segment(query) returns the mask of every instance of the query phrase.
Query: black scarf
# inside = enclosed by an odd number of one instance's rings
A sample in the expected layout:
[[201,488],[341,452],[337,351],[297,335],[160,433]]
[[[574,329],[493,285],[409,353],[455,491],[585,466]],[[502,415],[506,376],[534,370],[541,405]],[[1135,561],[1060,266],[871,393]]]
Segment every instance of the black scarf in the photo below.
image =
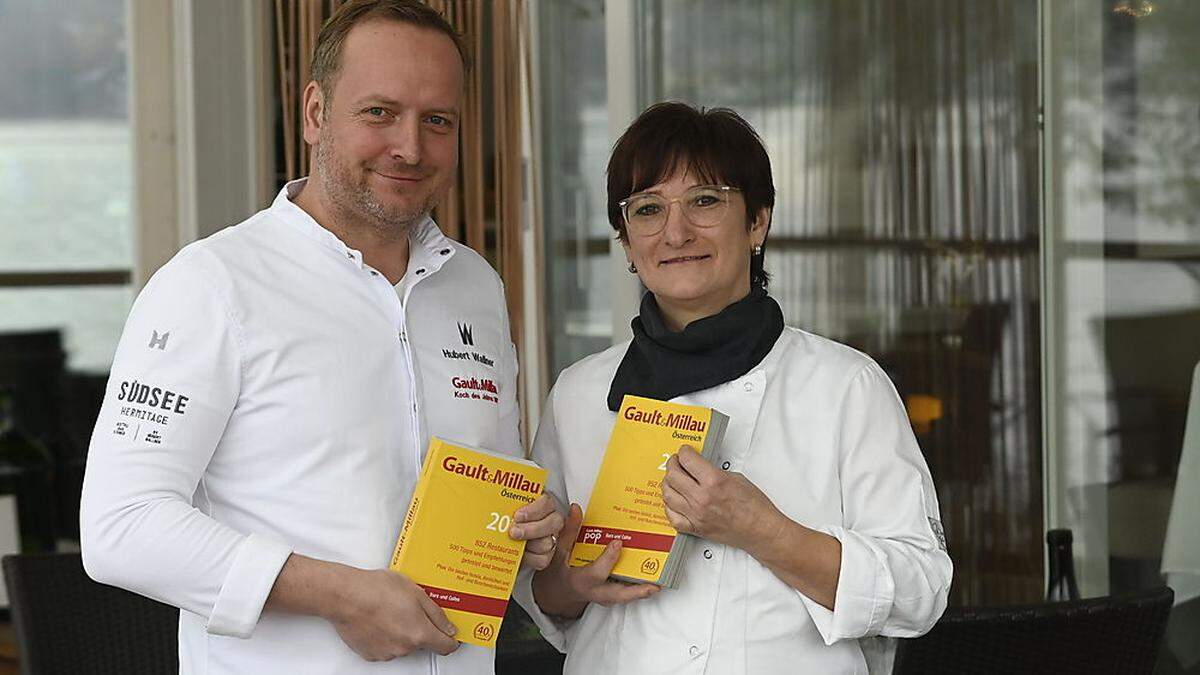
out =
[[610,411],[618,411],[624,395],[629,394],[664,400],[724,383],[743,375],[760,363],[776,342],[785,327],[779,304],[760,287],[754,287],[746,297],[730,305],[717,314],[691,322],[680,332],[674,332],[666,325],[653,294],[647,292],[643,297],[639,316],[632,320],[633,339],[614,375],[607,400]]

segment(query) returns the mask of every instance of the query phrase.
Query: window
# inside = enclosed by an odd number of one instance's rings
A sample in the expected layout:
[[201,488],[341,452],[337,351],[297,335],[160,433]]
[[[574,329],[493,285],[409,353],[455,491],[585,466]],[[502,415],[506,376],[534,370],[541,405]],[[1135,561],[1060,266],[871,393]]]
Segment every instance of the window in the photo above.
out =
[[1043,594],[1043,575],[1039,321],[1039,232],[1037,90],[1037,4],[1034,0],[953,2],[825,1],[734,3],[716,1],[645,0],[642,73],[652,100],[683,100],[699,106],[735,108],[760,132],[771,155],[778,195],[765,264],[788,323],[851,345],[873,356],[891,376],[905,402],[937,488],[955,576],[950,601],[959,605],[1033,601]]
[[51,510],[59,540],[77,537],[79,489],[86,447],[109,367],[133,294],[131,283],[135,252],[131,135],[128,110],[128,41],[124,0],[79,0],[69,3],[50,3],[39,0],[5,0],[0,3],[0,183],[0,386],[12,388],[16,424],[47,447],[54,460],[54,488],[38,509]]
[[609,250],[613,232],[607,220],[604,174],[609,152],[609,122],[606,93],[604,0],[580,0],[569,2],[535,3],[539,25],[538,61],[540,88],[541,154],[537,161],[542,161],[546,327],[550,383],[563,368],[586,355],[609,347],[612,340],[612,319]]
[[130,283],[134,254],[130,129],[127,110],[127,37],[123,0],[83,0],[71,3],[47,3],[36,0],[6,0],[0,7],[0,127],[0,335],[41,329],[60,332],[70,370],[106,374],[131,298]]
[[1176,483],[1189,398],[1196,397],[1191,378],[1200,356],[1200,146],[1200,73],[1193,67],[1200,55],[1193,31],[1200,23],[1200,5],[1186,0],[1111,2],[1075,0],[1048,4],[1047,186],[1048,340],[1051,393],[1050,432],[1053,443],[1050,523],[1073,529],[1081,594],[1117,593],[1159,585],[1169,521],[1196,515],[1171,512],[1174,491],[1200,490],[1192,481]]

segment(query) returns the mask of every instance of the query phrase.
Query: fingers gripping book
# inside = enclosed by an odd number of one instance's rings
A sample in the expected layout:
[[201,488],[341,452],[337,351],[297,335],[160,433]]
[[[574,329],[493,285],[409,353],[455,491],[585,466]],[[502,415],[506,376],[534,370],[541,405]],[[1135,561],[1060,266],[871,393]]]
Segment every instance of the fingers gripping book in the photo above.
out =
[[718,410],[626,395],[619,410],[585,513],[583,523],[569,559],[571,566],[581,566],[594,562],[611,540],[620,540],[623,548],[611,574],[615,578],[636,583],[651,583],[670,588],[678,584],[680,566],[692,536],[676,532],[665,516],[661,485],[669,458],[684,444],[690,445],[710,462],[720,446],[729,418]]
[[429,449],[389,567],[421,586],[458,629],[458,641],[494,648],[526,543],[508,537],[513,512],[541,496],[548,472],[530,461],[433,438]]

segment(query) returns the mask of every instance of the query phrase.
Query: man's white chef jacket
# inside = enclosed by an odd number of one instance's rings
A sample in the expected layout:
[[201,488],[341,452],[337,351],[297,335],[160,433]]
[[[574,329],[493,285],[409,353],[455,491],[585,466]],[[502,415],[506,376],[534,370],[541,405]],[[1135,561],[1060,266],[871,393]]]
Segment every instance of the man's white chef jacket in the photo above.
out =
[[[725,674],[864,673],[887,669],[892,651],[890,641],[873,636],[911,637],[927,631],[945,610],[953,566],[945,550],[934,486],[892,383],[875,363],[854,349],[802,331],[787,327],[762,363],[735,380],[672,400],[719,409],[731,418],[715,464],[722,469],[743,473],[790,519],[838,538],[843,548],[834,612],[795,591],[744,551],[700,538],[690,547],[678,589],[666,589],[648,599],[610,608],[593,604],[574,622],[547,618],[532,603],[528,575],[522,575],[514,595],[536,620],[549,640],[567,653],[566,673],[591,675],[660,674]],[[534,445],[533,458],[551,472],[547,487],[561,502],[587,504],[615,416],[605,404],[610,382],[627,348],[627,342],[584,359],[561,373],[544,410]]]
[[304,183],[287,185],[271,206],[243,222],[186,247],[153,276],[134,304],[117,351],[88,457],[81,513],[83,563],[91,576],[182,608],[179,629],[181,674],[492,673],[493,651],[465,645],[447,658],[424,652],[386,663],[367,663],[343,644],[333,627],[321,618],[262,612],[264,602],[289,552],[363,568],[387,568],[430,435],[520,455],[515,358],[500,279],[479,255],[444,236],[430,218],[413,228],[407,275],[395,286],[289,200]]

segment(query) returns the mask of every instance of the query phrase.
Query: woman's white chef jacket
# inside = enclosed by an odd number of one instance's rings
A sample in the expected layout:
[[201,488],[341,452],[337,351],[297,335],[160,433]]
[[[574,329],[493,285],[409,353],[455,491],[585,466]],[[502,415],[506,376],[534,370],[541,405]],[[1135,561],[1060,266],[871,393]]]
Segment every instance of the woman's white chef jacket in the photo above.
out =
[[181,674],[271,673],[316,675],[492,673],[493,651],[465,645],[447,658],[426,652],[384,663],[368,663],[343,644],[333,627],[321,618],[260,612],[279,570],[290,552],[364,568],[387,568],[430,435],[520,455],[515,360],[500,279],[479,255],[444,236],[429,218],[411,230],[407,275],[395,286],[289,200],[304,183],[288,184],[270,207],[243,222],[187,247],[155,274],[135,302],[117,350],[104,401],[90,447],[81,512],[82,550],[87,571],[94,577],[182,608],[179,631]]
[[[934,486],[899,399],[889,379],[870,358],[844,345],[788,327],[762,363],[731,382],[673,399],[679,402],[713,407],[731,417],[716,466],[741,473],[761,489],[788,518],[841,540],[842,557],[834,612],[823,607],[787,585],[744,551],[702,539],[690,548],[679,587],[627,605],[608,607],[591,604],[576,622],[545,617],[532,602],[528,575],[522,575],[516,594],[554,644],[567,652],[567,672],[592,675],[639,673],[706,674],[861,673],[882,671],[890,661],[890,641],[873,636],[914,636],[929,630],[945,608],[953,567],[945,550]],[[533,458],[551,471],[548,487],[564,503],[587,504],[615,416],[605,405],[609,385],[628,343],[585,358],[563,372],[551,392],[534,445]]]

